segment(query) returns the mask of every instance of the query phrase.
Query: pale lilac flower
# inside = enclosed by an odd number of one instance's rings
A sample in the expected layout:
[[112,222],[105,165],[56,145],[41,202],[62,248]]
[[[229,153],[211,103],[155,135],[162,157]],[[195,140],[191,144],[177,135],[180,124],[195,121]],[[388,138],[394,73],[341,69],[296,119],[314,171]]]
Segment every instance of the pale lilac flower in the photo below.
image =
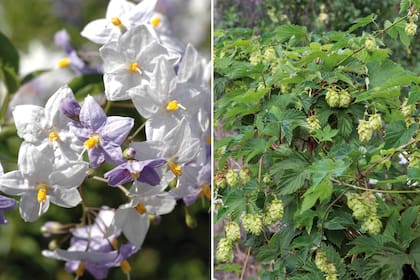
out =
[[114,234],[120,230],[122,231],[129,242],[139,247],[142,245],[150,225],[149,215],[161,215],[169,213],[174,209],[176,202],[174,198],[167,192],[163,191],[162,187],[154,187],[135,182],[130,190],[130,194],[133,198],[129,203],[122,205],[117,209],[114,219],[106,235],[107,236]]
[[0,224],[6,224],[9,222],[4,218],[3,214],[3,211],[8,211],[12,210],[16,208],[16,200],[0,195]]
[[67,97],[66,97],[62,99],[61,102],[60,108],[64,115],[73,120],[78,121],[79,121],[79,118],[81,107],[79,103],[77,103],[75,99]]
[[104,111],[94,99],[92,96],[87,96],[81,108],[79,117],[80,123],[71,123],[70,127],[72,132],[82,141],[84,141],[84,147],[88,152],[91,167],[97,167],[105,161],[115,164],[120,164],[124,161],[120,145],[123,143],[130,131],[134,123],[133,118],[115,116],[107,117]]
[[36,149],[32,149],[30,158],[32,170],[25,174],[18,170],[6,173],[0,176],[0,191],[10,195],[14,195],[21,196],[19,206],[20,214],[25,221],[31,222],[36,220],[44,213],[48,210],[50,202],[62,207],[68,208],[77,206],[81,201],[81,198],[77,188],[84,180],[88,166],[86,162],[70,162],[63,164],[57,168],[53,162],[53,156],[48,154],[48,150],[41,152]]
[[34,105],[19,105],[14,108],[13,114],[18,136],[24,139],[19,151],[19,156],[18,163],[20,171],[27,174],[33,168],[30,164],[30,159],[33,148],[36,148],[41,151],[50,150],[48,153],[53,152],[52,157],[58,165],[69,160],[76,160],[82,149],[81,142],[69,131],[68,124],[71,121],[60,111],[61,100],[66,97],[74,99],[71,89],[64,85],[52,95],[47,102],[45,108]]
[[104,176],[108,181],[108,185],[114,186],[131,182],[135,180],[154,186],[160,183],[160,176],[155,169],[162,166],[166,163],[166,159],[154,159],[150,160],[141,161],[133,160],[129,160],[104,174]]
[[107,9],[105,18],[92,21],[82,30],[81,35],[98,44],[103,44],[117,39],[125,32],[141,24],[148,23],[152,17],[157,0],[143,0],[137,5],[125,0],[110,0]]
[[163,56],[167,57],[168,53],[166,49],[159,44],[147,27],[141,25],[126,33],[117,41],[108,43],[100,48],[100,54],[104,63],[104,78],[105,92],[107,99],[112,101],[119,100],[125,100],[130,98],[127,92],[127,90],[150,80],[154,69],[159,57]]

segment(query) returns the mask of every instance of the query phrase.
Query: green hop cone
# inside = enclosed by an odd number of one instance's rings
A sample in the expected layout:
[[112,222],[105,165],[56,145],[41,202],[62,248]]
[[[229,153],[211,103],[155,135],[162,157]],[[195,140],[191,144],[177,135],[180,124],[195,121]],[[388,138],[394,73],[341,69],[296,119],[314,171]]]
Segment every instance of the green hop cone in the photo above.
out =
[[320,129],[321,127],[320,122],[316,115],[310,115],[306,120],[309,126],[309,130],[311,134],[312,133]]
[[332,108],[338,107],[340,103],[340,97],[336,90],[332,88],[331,88],[327,90],[326,96],[325,98],[328,105]]
[[255,235],[258,235],[262,232],[263,228],[262,216],[259,214],[255,214],[247,213],[249,214],[245,214],[242,218],[242,225],[245,230],[246,231]]
[[275,223],[283,218],[284,211],[284,207],[282,201],[277,199],[274,199],[268,207],[263,219],[264,224],[267,225],[271,225]]
[[316,253],[315,260],[315,264],[318,269],[326,273],[328,270],[328,265],[327,258],[325,252],[321,251],[318,250]]
[[233,221],[230,222],[225,225],[225,229],[226,239],[227,239],[233,243],[240,239],[241,235],[240,234],[240,229],[239,224]]
[[379,114],[374,114],[370,116],[368,121],[370,125],[370,126],[373,130],[377,130],[381,128],[382,126],[382,122],[381,115]]
[[272,47],[268,47],[270,48],[265,49],[263,57],[263,62],[268,63],[273,63],[277,61],[278,60],[277,57],[275,49]]
[[358,201],[358,203],[356,203],[352,209],[353,211],[353,215],[358,221],[362,220],[370,214],[369,207],[367,204],[361,201]]
[[358,128],[357,129],[359,136],[359,140],[362,142],[367,142],[371,139],[373,132],[373,131],[370,125],[370,122],[365,120],[359,120]]
[[219,242],[217,247],[216,254],[216,260],[220,262],[232,262],[233,260],[234,255],[233,254],[233,250],[231,242],[226,238],[222,238]]
[[350,105],[351,101],[351,95],[345,90],[341,90],[339,93],[339,107],[344,108],[346,108]]
[[413,22],[408,22],[408,24],[407,22],[404,30],[407,36],[414,36],[416,33],[417,29],[417,25]]
[[251,172],[248,167],[242,167],[239,172],[239,177],[242,185],[246,185],[250,180],[252,175]]
[[226,174],[225,176],[226,178],[226,182],[228,186],[233,187],[237,186],[239,183],[239,175],[235,170],[231,169],[229,169]]
[[263,177],[263,183],[268,184],[272,182],[270,175],[267,173],[265,173]]
[[325,279],[328,280],[335,280],[339,279],[336,277],[338,277],[336,272],[336,268],[334,264],[332,263],[328,263],[327,268],[327,274]]
[[414,111],[416,107],[416,105],[414,104],[406,105],[407,101],[405,101],[403,105],[401,107],[401,111],[405,118],[406,117],[410,117]]
[[374,37],[369,36],[369,37],[366,38],[365,43],[365,47],[368,51],[372,51],[376,49],[376,41]]
[[372,215],[366,219],[362,225],[361,229],[362,231],[366,231],[370,234],[372,235],[376,235],[380,233],[382,226],[382,224],[380,220],[376,215]]

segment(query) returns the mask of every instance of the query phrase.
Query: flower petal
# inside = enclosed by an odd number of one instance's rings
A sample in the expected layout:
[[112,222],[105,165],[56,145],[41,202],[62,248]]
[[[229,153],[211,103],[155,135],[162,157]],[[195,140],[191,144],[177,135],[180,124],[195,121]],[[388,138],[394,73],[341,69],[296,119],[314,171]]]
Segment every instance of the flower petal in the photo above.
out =
[[134,124],[134,120],[128,117],[110,116],[112,117],[108,117],[104,126],[100,128],[99,133],[105,141],[111,141],[119,145],[120,145],[124,142],[131,130]]
[[92,96],[88,95],[85,99],[80,112],[80,120],[83,126],[93,130],[95,131],[105,124],[107,118],[105,113],[101,107],[95,100]]

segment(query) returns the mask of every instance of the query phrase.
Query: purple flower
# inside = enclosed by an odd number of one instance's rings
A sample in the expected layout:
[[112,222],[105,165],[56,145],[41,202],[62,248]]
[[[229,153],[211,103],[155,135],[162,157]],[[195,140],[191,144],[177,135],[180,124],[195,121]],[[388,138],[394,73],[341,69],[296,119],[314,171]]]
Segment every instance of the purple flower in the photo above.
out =
[[108,181],[108,185],[114,186],[122,184],[136,180],[154,186],[160,183],[160,178],[159,174],[154,169],[160,167],[166,163],[166,159],[155,159],[153,160],[143,160],[145,161],[130,160],[120,165],[104,174],[104,176]]
[[70,128],[79,140],[84,141],[84,147],[88,152],[90,165],[95,168],[102,164],[105,161],[115,164],[120,164],[124,162],[122,151],[120,146],[125,140],[134,124],[134,120],[132,118],[115,116],[107,117],[105,113],[93,97],[89,95],[85,99],[84,103],[81,108],[79,118],[80,122],[70,124]]
[[16,207],[16,200],[0,195],[0,224],[6,224],[9,222],[4,218],[3,214],[3,211],[12,210]]

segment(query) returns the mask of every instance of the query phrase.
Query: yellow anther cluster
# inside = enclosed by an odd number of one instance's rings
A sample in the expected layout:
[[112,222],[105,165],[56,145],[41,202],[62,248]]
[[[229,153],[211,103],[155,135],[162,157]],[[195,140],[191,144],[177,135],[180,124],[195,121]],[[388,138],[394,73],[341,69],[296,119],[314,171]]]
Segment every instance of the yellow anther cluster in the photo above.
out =
[[199,197],[205,197],[210,200],[211,200],[211,190],[209,185],[205,184],[201,186],[201,191],[200,189]]
[[127,260],[125,259],[121,261],[120,266],[122,271],[127,274],[128,273],[131,271],[131,266]]
[[99,135],[96,135],[96,134],[92,136],[84,142],[84,147],[88,150],[92,149],[93,148],[100,143],[100,139]]
[[46,200],[47,195],[47,191],[45,187],[39,189],[37,195],[37,199],[38,203],[44,203]]
[[135,72],[140,72],[140,67],[139,63],[135,62],[134,62],[130,64],[129,67],[129,71],[134,73]]
[[172,100],[168,102],[166,109],[169,111],[174,111],[178,109],[179,108],[179,104],[177,100]]
[[65,68],[69,66],[70,64],[70,59],[66,57],[61,59],[60,59],[57,64],[59,68]]
[[160,24],[161,20],[160,16],[158,15],[155,16],[151,19],[150,24],[154,27],[156,27]]
[[117,17],[113,17],[111,20],[112,24],[118,27],[122,26],[122,24],[121,20]]
[[59,141],[59,136],[58,132],[54,131],[53,131],[49,133],[49,141],[51,142],[55,141],[55,142]]
[[143,203],[138,203],[135,208],[135,209],[139,214],[143,214],[147,212],[147,210],[144,205]]
[[75,273],[76,273],[76,275],[80,277],[84,275],[85,268],[85,264],[82,260],[82,262],[80,262]]
[[130,173],[130,176],[135,180],[139,178],[140,176],[140,172],[136,172],[138,173]]
[[179,176],[178,177],[182,175],[182,167],[176,163],[172,160],[169,160],[168,162],[168,166],[169,168],[175,176]]

